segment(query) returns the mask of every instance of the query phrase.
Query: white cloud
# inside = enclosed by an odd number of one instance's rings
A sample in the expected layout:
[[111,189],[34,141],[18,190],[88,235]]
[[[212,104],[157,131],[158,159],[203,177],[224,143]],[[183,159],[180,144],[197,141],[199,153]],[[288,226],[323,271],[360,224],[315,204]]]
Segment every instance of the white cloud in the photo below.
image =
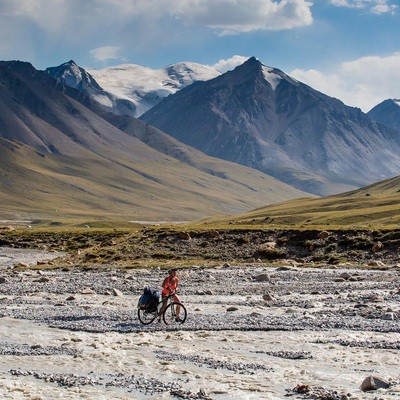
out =
[[369,9],[372,13],[377,14],[390,14],[394,15],[398,7],[392,0],[330,0],[330,3],[335,6],[351,8],[365,9]]
[[75,32],[70,28],[78,28],[78,32],[91,29],[101,31],[108,27],[118,29],[128,24],[133,20],[143,18],[152,20],[169,17],[189,25],[200,25],[215,29],[242,32],[261,29],[272,30],[290,29],[295,27],[308,25],[312,23],[311,7],[312,3],[305,0],[163,0],[117,0],[63,0],[0,0],[0,9],[3,16],[14,17],[24,19],[33,23],[45,30],[55,33],[63,32],[73,36]]
[[334,72],[328,72],[313,70],[305,70],[297,69],[288,74],[296,79],[330,96],[338,98],[348,105],[358,107],[367,112],[376,105],[385,100],[391,98],[399,98],[400,94],[400,81],[398,78],[398,72],[400,69],[400,52],[386,57],[372,56],[345,62],[337,66]]
[[115,46],[105,46],[94,49],[93,48],[90,52],[91,57],[96,61],[105,61],[115,59],[120,59],[120,48]]
[[311,11],[312,3],[305,0],[283,0],[279,1],[265,0],[172,0],[171,5],[174,15],[186,24],[201,25],[209,27],[220,31],[223,33],[232,33],[247,32],[257,30],[279,30],[292,29],[297,27],[310,25],[313,21]]
[[243,63],[249,59],[249,57],[236,55],[228,59],[223,59],[219,60],[216,64],[212,65],[211,67],[222,73],[232,70],[239,65],[243,64]]

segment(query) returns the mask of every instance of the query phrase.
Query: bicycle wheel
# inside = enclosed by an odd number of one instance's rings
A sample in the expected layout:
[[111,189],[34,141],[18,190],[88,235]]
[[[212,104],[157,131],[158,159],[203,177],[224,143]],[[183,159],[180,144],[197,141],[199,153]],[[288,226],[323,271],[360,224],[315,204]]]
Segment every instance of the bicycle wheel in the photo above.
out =
[[[184,323],[186,319],[187,315],[187,313],[186,309],[182,303],[176,302],[171,302],[167,307],[164,312],[163,315],[163,319],[166,325],[179,325]],[[179,306],[179,319],[177,316],[177,310]]]
[[141,323],[145,325],[152,323],[157,316],[157,311],[153,312],[148,312],[144,309],[140,308],[138,308],[138,318]]

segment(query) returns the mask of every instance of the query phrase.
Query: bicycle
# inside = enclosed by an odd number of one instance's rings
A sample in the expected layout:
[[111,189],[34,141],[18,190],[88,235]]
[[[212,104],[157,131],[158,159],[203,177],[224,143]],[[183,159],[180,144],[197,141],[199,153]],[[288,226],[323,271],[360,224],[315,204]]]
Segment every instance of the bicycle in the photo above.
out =
[[[174,293],[170,293],[167,297],[163,298],[156,304],[151,304],[141,305],[139,300],[137,310],[138,314],[138,318],[141,323],[145,325],[149,325],[158,317],[160,318],[162,314],[163,322],[168,325],[178,325],[183,324],[186,320],[187,315],[187,311],[185,307],[182,303],[173,301]],[[177,317],[176,312],[176,307],[180,307],[179,318]],[[164,310],[161,312],[164,304],[165,306]]]

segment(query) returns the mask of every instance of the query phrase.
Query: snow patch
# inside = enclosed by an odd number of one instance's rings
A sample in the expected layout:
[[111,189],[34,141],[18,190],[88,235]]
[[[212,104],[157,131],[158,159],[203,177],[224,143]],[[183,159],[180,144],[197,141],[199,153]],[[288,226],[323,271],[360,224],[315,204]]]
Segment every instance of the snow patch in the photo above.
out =
[[282,77],[277,74],[273,72],[273,68],[262,66],[262,70],[265,78],[267,82],[271,85],[271,86],[274,91],[279,84],[282,79]]
[[92,98],[97,102],[103,105],[104,106],[108,107],[112,107],[113,105],[112,101],[111,100],[108,96],[104,95],[92,95]]

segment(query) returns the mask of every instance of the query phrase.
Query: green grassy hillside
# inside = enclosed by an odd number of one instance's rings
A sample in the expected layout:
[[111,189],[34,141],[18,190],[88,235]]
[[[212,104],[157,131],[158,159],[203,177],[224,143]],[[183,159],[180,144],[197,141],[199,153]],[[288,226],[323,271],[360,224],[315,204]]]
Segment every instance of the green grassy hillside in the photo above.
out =
[[400,228],[400,177],[395,177],[357,190],[323,198],[312,199],[308,198],[300,198],[269,206],[236,216],[226,217],[204,221],[207,225],[226,226],[234,224],[242,226],[273,227],[314,229],[360,228],[364,229],[383,228]]
[[0,219],[42,219],[69,220],[158,221],[184,221],[206,216],[239,213],[258,206],[303,194],[292,188],[256,171],[240,166],[229,168],[230,165],[216,160],[215,171],[226,175],[220,176],[206,173],[167,156],[154,158],[146,162],[110,152],[111,156],[99,156],[82,148],[75,156],[41,153],[23,144],[0,139]]

